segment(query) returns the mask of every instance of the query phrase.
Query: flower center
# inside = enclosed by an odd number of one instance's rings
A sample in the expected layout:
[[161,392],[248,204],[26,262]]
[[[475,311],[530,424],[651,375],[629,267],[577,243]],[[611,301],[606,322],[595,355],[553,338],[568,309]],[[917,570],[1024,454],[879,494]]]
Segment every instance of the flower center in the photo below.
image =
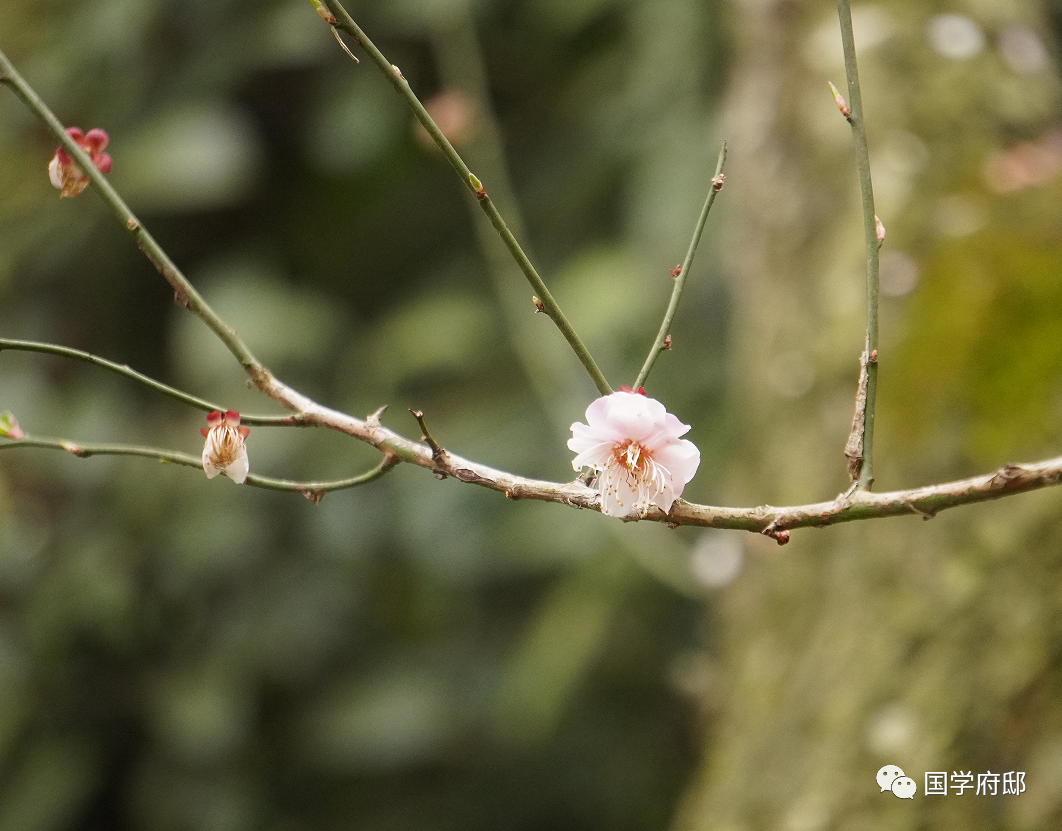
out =
[[219,468],[226,468],[237,458],[242,441],[239,432],[233,427],[227,424],[222,424],[212,429],[210,438],[212,462]]
[[614,448],[614,453],[616,460],[635,476],[640,476],[644,471],[650,457],[645,450],[637,441],[629,439]]

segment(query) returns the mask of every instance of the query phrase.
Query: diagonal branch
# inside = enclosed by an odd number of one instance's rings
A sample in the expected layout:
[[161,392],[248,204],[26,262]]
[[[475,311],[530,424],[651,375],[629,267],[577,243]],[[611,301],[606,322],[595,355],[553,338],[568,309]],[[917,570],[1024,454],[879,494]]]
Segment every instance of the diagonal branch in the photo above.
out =
[[0,83],[7,85],[45,125],[93,184],[97,192],[134,238],[139,248],[173,288],[176,302],[199,316],[236,358],[256,388],[283,406],[296,412],[297,423],[302,423],[302,411],[319,405],[278,379],[258,360],[230,326],[211,308],[132,212],[110,183],[66,132],[64,126],[17,71],[0,50]]
[[173,288],[176,302],[198,315],[237,359],[252,378],[264,369],[246,345],[205,301],[134,214],[107,179],[96,167],[88,156],[66,132],[65,127],[4,55],[0,50],[0,82],[7,84],[12,90],[49,130],[65,150],[69,153],[83,173],[89,178],[102,199],[112,210],[136,242],[139,248]]
[[337,0],[322,0],[335,20],[326,22],[350,34],[366,52],[410,108],[413,114],[428,133],[465,184],[476,197],[481,208],[499,235],[541,302],[542,310],[556,325],[602,394],[610,394],[612,390],[600,369],[497,209],[480,180],[473,174],[459,154],[439,128],[396,67],[388,61]]

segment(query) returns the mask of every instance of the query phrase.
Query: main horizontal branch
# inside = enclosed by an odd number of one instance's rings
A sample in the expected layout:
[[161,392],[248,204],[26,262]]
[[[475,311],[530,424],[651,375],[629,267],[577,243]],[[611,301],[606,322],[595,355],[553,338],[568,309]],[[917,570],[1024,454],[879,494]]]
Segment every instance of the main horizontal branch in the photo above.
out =
[[[676,527],[687,525],[749,531],[769,535],[782,544],[788,541],[791,529],[828,526],[845,522],[909,515],[931,518],[943,510],[1062,484],[1062,456],[1028,464],[1010,464],[984,475],[924,487],[881,493],[859,490],[840,495],[834,500],[805,505],[778,507],[768,505],[746,508],[716,507],[677,500],[668,514],[654,508],[644,519]],[[600,494],[579,480],[563,483],[528,478],[484,465],[435,446],[411,440],[380,424],[383,408],[364,420],[315,404],[274,380],[278,387],[272,391],[278,400],[293,396],[306,406],[296,415],[296,423],[332,428],[373,445],[384,454],[380,465],[369,473],[341,483],[287,483],[282,480],[264,480],[257,485],[304,491],[323,491],[369,482],[401,460],[427,469],[440,478],[450,478],[498,491],[511,499],[531,499],[600,511]],[[0,443],[0,448],[16,446],[58,447],[83,456],[109,452],[106,446],[84,445],[62,440],[33,440],[29,438]],[[143,447],[133,454],[199,467],[199,459]]]

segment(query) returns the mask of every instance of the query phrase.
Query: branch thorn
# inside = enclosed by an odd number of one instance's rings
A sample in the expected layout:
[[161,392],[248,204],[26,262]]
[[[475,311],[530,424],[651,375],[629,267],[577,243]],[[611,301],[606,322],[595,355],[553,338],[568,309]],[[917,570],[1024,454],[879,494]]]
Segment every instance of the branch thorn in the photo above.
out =
[[[333,35],[336,40],[349,57],[356,63],[360,63],[359,59],[352,52],[342,39],[338,30],[334,24],[330,26]],[[333,24],[336,22],[334,16],[330,22]]]

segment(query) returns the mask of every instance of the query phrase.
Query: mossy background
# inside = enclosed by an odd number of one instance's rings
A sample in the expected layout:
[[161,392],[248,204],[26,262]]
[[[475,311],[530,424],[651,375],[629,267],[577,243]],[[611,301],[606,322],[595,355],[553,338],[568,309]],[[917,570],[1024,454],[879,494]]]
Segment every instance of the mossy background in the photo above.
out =
[[[404,829],[447,830],[1052,829],[1062,822],[1062,508],[1054,489],[941,514],[796,533],[785,549],[752,535],[612,522],[596,514],[518,502],[403,466],[374,484],[312,503],[145,461],[10,449],[0,454],[0,831]],[[847,486],[843,454],[864,331],[861,226],[849,128],[835,110],[825,82],[844,83],[833,2],[648,0],[365,0],[349,10],[449,128],[615,387],[633,380],[655,333],[724,138],[729,164],[672,336],[648,388],[692,428],[704,461],[685,496],[714,504],[781,504],[827,500]],[[0,46],[65,123],[109,130],[115,186],[198,288],[274,371],[321,402],[362,416],[388,403],[387,425],[415,437],[410,407],[424,410],[436,439],[465,456],[534,477],[571,478],[568,428],[597,394],[455,176],[369,61],[354,66],[305,0],[91,0],[0,6]],[[886,0],[854,9],[879,214],[886,226],[876,488],[916,486],[1058,454],[1062,437],[1062,159],[1058,3]],[[93,193],[61,201],[45,177],[54,142],[0,86],[0,333],[89,350],[241,411],[270,411],[204,326],[173,303],[171,292]],[[199,450],[202,415],[102,371],[48,356],[0,354],[0,402],[32,433]],[[321,431],[256,428],[248,441],[253,471],[291,478],[347,477],[375,463],[372,449]],[[1026,771],[1021,796],[924,796],[922,774],[931,770]],[[935,14],[961,14],[983,38],[965,57],[947,57]],[[920,785],[913,802],[879,793],[873,774],[896,763]]]

